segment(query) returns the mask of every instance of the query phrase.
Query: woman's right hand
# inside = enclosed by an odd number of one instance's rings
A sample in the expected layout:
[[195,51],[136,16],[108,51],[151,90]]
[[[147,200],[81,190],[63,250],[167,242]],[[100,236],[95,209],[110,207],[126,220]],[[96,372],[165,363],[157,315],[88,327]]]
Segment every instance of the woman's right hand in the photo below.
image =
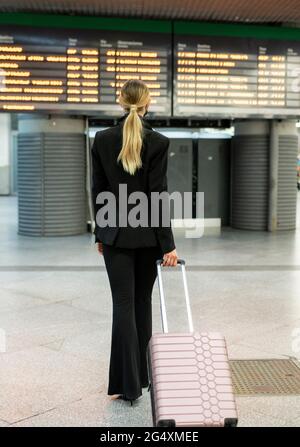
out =
[[164,253],[163,260],[163,266],[177,266],[178,257],[177,254],[176,249],[175,249],[170,252],[165,254]]

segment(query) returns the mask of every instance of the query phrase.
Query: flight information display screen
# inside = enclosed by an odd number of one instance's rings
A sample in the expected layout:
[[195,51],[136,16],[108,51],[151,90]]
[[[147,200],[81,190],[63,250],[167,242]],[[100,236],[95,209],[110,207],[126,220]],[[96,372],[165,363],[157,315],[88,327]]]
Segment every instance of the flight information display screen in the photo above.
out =
[[300,41],[259,40],[244,38],[209,36],[187,36],[181,35],[174,38],[174,115],[197,116],[263,116],[267,117],[297,115],[300,108],[300,45]]
[[22,27],[0,26],[0,111],[41,111],[97,114],[112,115],[121,113],[117,98],[121,87],[128,78],[144,80],[150,89],[152,98],[151,111],[156,115],[167,116],[171,115],[171,85],[172,81],[171,64],[171,36],[166,33],[151,33],[120,31],[44,29]]

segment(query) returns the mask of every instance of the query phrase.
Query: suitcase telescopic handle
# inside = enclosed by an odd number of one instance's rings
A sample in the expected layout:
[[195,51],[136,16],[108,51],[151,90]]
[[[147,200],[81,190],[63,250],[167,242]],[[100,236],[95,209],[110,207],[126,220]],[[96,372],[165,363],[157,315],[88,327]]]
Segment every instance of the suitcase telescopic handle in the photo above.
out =
[[[168,324],[167,319],[165,299],[163,287],[162,276],[162,264],[164,260],[160,259],[156,261],[157,267],[158,279],[158,283],[160,299],[160,305],[162,324],[162,328],[164,333],[168,333]],[[189,332],[194,332],[190,302],[186,274],[185,265],[185,261],[182,259],[178,259],[177,262],[181,267],[182,274],[183,278],[184,291],[187,311],[189,328]]]

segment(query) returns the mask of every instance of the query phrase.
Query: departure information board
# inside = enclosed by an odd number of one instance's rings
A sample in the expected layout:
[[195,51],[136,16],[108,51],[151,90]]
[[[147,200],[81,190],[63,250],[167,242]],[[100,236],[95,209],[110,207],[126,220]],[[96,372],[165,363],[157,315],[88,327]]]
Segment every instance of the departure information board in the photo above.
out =
[[[121,86],[129,78],[144,80],[149,87],[152,99],[150,110],[156,117],[213,117],[217,118],[252,117],[298,117],[300,113],[300,40],[290,40],[275,38],[267,31],[258,38],[252,37],[225,37],[215,34],[205,35],[205,26],[195,22],[183,24],[175,22],[173,32],[169,21],[165,23],[148,21],[147,25],[122,22],[123,30],[119,28],[108,29],[108,22],[102,21],[102,27],[107,29],[76,28],[64,18],[69,27],[56,28],[6,24],[0,26],[0,112],[23,112],[76,113],[84,115],[113,116],[121,114],[118,99]],[[220,31],[217,24],[213,32]]]
[[192,36],[175,36],[174,61],[175,70],[174,103],[174,115],[197,116],[266,116],[264,117],[298,115],[300,110],[300,41],[291,42],[275,40],[261,40],[211,36]]
[[151,92],[151,111],[156,115],[167,116],[171,115],[171,37],[167,34],[119,31],[69,30],[49,30],[20,27],[0,27],[0,110],[5,111],[45,111],[112,115],[121,113],[117,98],[121,87],[128,78],[145,80]]

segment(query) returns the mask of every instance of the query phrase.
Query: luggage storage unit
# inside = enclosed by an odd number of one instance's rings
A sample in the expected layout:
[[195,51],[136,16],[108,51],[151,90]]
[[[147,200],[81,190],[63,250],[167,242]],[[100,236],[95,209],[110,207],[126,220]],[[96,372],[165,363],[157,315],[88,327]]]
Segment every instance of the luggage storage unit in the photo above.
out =
[[163,333],[154,333],[150,340],[147,351],[148,370],[149,374],[153,423],[154,426],[175,427],[237,426],[237,413],[225,340],[221,334],[212,332],[194,332],[185,269],[185,264],[184,260],[178,260],[182,270],[185,295],[189,325],[189,333],[169,333],[168,328],[162,278],[162,260],[157,261],[159,291]]

